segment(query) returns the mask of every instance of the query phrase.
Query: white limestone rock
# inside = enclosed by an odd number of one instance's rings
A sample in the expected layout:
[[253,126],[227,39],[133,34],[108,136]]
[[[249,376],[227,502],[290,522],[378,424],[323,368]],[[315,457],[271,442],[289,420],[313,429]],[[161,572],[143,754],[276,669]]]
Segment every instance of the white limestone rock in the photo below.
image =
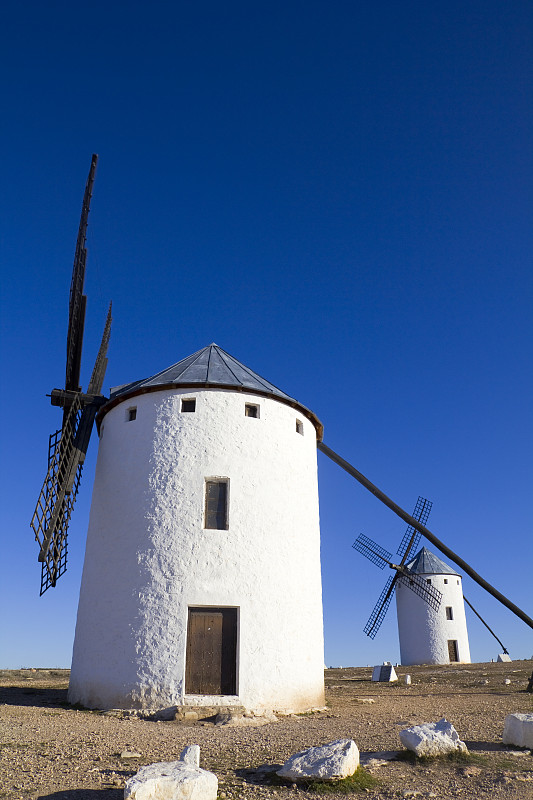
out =
[[354,741],[350,739],[342,739],[322,746],[312,747],[296,754],[289,758],[277,773],[280,777],[294,781],[312,779],[330,781],[351,776],[359,766],[359,751]]
[[218,727],[222,726],[235,727],[253,727],[262,726],[279,720],[273,712],[265,711],[259,715],[251,711],[240,712],[229,708],[218,713],[215,719],[215,725]]
[[408,749],[415,752],[417,756],[440,756],[457,750],[467,752],[466,744],[460,740],[456,730],[450,722],[443,718],[439,721],[432,723],[425,723],[402,730],[399,734],[402,744]]
[[193,767],[199,768],[200,764],[200,745],[189,745],[184,748],[180,754],[179,760]]
[[216,800],[218,788],[218,779],[213,773],[200,769],[180,760],[173,762],[160,762],[143,767],[131,778],[125,783],[124,794],[124,800]]
[[505,716],[505,721],[503,737],[503,743],[521,747],[533,748],[533,714],[525,714],[518,713]]
[[382,665],[378,665],[373,668],[372,677],[372,682],[393,682],[398,680],[396,672],[393,666],[389,663],[385,663]]

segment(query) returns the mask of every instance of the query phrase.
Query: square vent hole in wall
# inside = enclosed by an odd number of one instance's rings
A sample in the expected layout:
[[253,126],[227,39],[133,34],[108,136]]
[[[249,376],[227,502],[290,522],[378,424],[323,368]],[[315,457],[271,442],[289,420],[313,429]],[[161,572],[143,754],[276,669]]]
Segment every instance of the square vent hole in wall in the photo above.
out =
[[127,421],[133,421],[136,419],[137,415],[137,408],[135,407],[131,407],[127,409],[126,417]]
[[245,406],[245,416],[258,419],[260,416],[259,410],[260,411],[259,405],[246,403]]
[[181,404],[181,411],[184,413],[191,413],[195,412],[196,408],[196,398],[190,398],[188,399],[182,399]]
[[296,432],[301,435],[305,434],[304,433],[303,424],[301,421],[297,419],[296,422]]

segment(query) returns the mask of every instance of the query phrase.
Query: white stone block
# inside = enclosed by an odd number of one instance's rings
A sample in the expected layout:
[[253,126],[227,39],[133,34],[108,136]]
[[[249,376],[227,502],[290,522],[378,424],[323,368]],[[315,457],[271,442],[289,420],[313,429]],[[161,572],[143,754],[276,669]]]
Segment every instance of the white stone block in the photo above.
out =
[[218,788],[218,778],[212,773],[192,766],[182,761],[160,762],[143,767],[131,778],[125,783],[124,800],[216,800]]
[[443,717],[439,722],[427,723],[402,730],[399,734],[402,744],[408,749],[414,752],[419,756],[439,756],[457,750],[467,752],[466,744],[460,740],[456,729]]
[[373,668],[372,677],[372,681],[377,682],[393,682],[398,680],[396,672],[393,666],[389,663],[390,664],[385,663],[385,664],[376,666]]
[[520,747],[533,748],[533,714],[525,714],[517,713],[506,716],[503,737],[503,743]]
[[510,654],[505,653],[503,654],[498,654],[497,661],[498,662],[511,662],[512,660],[509,655]]
[[180,754],[180,761],[194,767],[199,768],[200,764],[200,745],[189,745],[184,748]]
[[343,739],[321,746],[313,747],[292,756],[277,773],[278,776],[295,781],[309,779],[332,780],[344,778],[353,774],[359,766],[359,751],[354,741],[350,739]]

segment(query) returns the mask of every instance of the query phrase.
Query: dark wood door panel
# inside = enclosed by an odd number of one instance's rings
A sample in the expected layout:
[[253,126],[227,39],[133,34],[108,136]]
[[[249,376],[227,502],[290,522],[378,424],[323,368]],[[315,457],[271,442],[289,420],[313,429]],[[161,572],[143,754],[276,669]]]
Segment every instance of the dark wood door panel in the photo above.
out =
[[236,693],[236,653],[237,631],[237,610],[233,608],[190,608],[188,617],[186,663],[185,690],[187,694],[231,695]]

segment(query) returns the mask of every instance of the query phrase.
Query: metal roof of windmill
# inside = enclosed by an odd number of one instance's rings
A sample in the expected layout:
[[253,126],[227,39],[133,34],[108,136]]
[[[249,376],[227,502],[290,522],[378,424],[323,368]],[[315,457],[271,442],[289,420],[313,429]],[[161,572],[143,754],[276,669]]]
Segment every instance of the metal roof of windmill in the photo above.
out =
[[302,411],[313,423],[317,430],[317,435],[320,441],[323,433],[323,426],[314,413],[277,387],[240,362],[217,345],[212,343],[184,359],[148,378],[111,388],[110,402],[103,407],[100,419],[112,407],[127,397],[167,388],[225,388],[275,398]]
[[425,547],[424,546],[406,566],[412,572],[418,574],[449,574],[455,575],[459,574],[455,571]]

